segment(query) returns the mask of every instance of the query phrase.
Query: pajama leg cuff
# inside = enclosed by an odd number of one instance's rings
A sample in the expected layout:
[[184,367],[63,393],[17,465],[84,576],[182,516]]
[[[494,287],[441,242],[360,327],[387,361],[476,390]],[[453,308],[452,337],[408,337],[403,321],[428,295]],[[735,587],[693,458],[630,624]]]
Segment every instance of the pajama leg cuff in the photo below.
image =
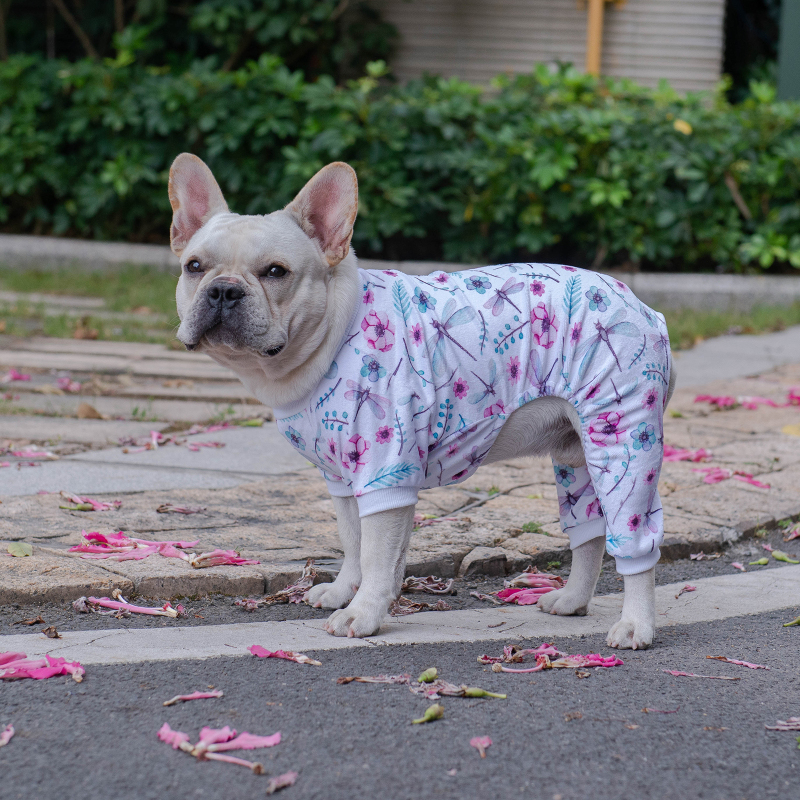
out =
[[601,537],[605,538],[606,532],[606,525],[604,517],[597,517],[571,529],[567,532],[569,537],[570,549],[573,550],[591,540],[597,538]]
[[660,557],[660,550],[656,549],[653,553],[648,553],[647,555],[635,558],[616,557],[616,569],[619,574],[624,575],[632,575],[644,572],[655,566]]

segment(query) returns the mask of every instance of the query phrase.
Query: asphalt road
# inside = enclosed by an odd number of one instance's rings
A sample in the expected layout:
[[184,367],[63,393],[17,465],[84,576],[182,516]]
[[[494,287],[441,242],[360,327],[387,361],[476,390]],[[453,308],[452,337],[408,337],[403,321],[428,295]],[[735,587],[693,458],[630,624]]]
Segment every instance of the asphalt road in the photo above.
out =
[[[573,669],[518,675],[493,673],[475,660],[482,652],[501,653],[501,644],[475,643],[364,648],[319,652],[320,667],[249,657],[88,667],[83,684],[64,678],[0,683],[0,727],[13,722],[17,732],[9,745],[0,749],[0,797],[6,800],[40,797],[70,800],[155,800],[264,797],[268,778],[234,765],[198,761],[156,739],[163,722],[194,737],[205,724],[265,735],[281,730],[282,744],[268,750],[236,753],[262,762],[269,776],[292,770],[301,773],[295,786],[282,791],[286,800],[376,798],[387,800],[527,798],[534,800],[696,800],[730,800],[797,797],[800,784],[800,754],[794,733],[765,731],[764,726],[800,713],[800,627],[782,628],[786,611],[659,630],[653,650],[621,653],[624,666],[592,670],[590,678],[578,679]],[[417,673],[433,665],[446,680],[509,694],[507,700],[443,698],[444,718],[426,725],[410,725],[430,703],[402,686],[335,684],[338,676]],[[556,641],[563,651],[611,654],[600,635]],[[223,689],[225,697],[164,708],[161,703],[174,695],[210,687]],[[739,682],[671,677],[662,669],[739,677]],[[720,654],[771,666],[770,670],[753,670],[704,658]],[[490,736],[494,743],[483,760],[468,742],[475,736]],[[645,706],[676,713],[642,713]]]

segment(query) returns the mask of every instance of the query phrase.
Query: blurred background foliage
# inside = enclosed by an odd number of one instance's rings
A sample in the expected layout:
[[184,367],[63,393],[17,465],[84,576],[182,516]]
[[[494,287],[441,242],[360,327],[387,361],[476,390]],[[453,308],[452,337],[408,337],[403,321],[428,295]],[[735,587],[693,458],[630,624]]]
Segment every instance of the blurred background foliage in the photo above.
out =
[[627,82],[587,77],[566,66],[554,71],[541,65],[528,75],[499,77],[488,90],[456,79],[431,78],[395,86],[386,65],[396,34],[366,3],[343,0],[214,0],[176,5],[157,0],[0,0],[6,22],[4,51],[0,53],[0,229],[5,231],[158,242],[167,241],[170,213],[165,187],[169,163],[185,149],[207,160],[234,211],[264,214],[285,205],[316,170],[331,160],[347,160],[359,172],[361,205],[353,243],[361,255],[476,263],[506,260],[555,260],[595,267],[626,264],[652,269],[792,270],[800,265],[800,104],[776,102],[773,83],[750,80],[745,91],[728,79],[710,96],[681,96],[665,85],[653,91]]

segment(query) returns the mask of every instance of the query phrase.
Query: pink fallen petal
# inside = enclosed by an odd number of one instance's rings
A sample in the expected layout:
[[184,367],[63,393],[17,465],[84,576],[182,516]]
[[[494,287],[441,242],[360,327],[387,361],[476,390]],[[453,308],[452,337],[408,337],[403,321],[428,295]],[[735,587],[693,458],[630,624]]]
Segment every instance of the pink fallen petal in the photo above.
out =
[[197,748],[206,748],[213,744],[217,744],[226,742],[232,739],[237,735],[237,731],[227,726],[217,729],[206,726],[200,730]]
[[202,692],[198,691],[187,695],[178,695],[167,701],[163,702],[162,706],[170,706],[179,703],[199,699],[206,699],[219,698],[224,696],[223,690],[215,690],[214,691]]
[[[189,735],[172,729],[166,721],[159,730],[157,735],[160,740],[170,745],[175,749],[187,749],[182,746],[189,744]],[[191,749],[190,744],[188,749]]]
[[0,653],[0,667],[10,662],[21,660],[26,658],[26,655],[24,653],[8,651],[6,652]]
[[6,383],[14,381],[31,381],[31,375],[21,373],[12,367],[0,380],[0,383]]
[[81,389],[81,382],[73,381],[69,376],[57,378],[56,383],[57,387],[63,391],[69,393],[79,393]]
[[492,741],[490,737],[486,736],[484,737],[473,737],[470,741],[470,745],[478,750],[481,758],[485,758],[487,749],[492,745]]
[[247,559],[243,558],[234,550],[225,550],[217,549],[208,553],[202,553],[198,556],[193,554],[189,557],[188,562],[191,567],[196,568],[201,568],[224,565],[256,565],[260,563],[258,560]]
[[16,732],[12,724],[8,724],[4,730],[0,734],[0,747],[7,745]]
[[760,669],[769,670],[770,667],[749,662],[733,659],[723,656],[706,656],[707,659],[717,660],[736,665],[740,665],[752,669]]
[[495,595],[506,603],[521,605],[532,605],[537,603],[540,596],[554,590],[555,587],[548,586],[544,586],[539,588],[516,588],[510,587],[496,592]]
[[702,402],[707,402],[719,408],[731,408],[737,405],[737,399],[731,396],[713,395],[697,395],[694,401],[695,403]]
[[9,462],[0,462],[0,468],[11,467],[11,463]]
[[731,478],[734,474],[730,469],[718,467],[709,467],[707,468],[695,468],[691,470],[694,472],[701,473],[705,475],[702,482],[709,484],[715,484]]
[[800,717],[790,717],[785,721],[778,720],[775,726],[765,726],[766,730],[789,731],[800,731]]
[[285,651],[281,649],[274,651],[270,651],[258,645],[253,645],[247,649],[254,655],[260,658],[276,658],[293,661],[297,663],[321,666],[321,662],[315,660],[303,654],[290,651]]
[[792,527],[786,530],[784,537],[784,543],[794,539],[800,538],[800,524],[797,524]]
[[774,548],[768,543],[764,543],[763,545],[762,543],[762,548],[768,552],[774,552]]
[[701,675],[682,671],[672,670],[665,670],[662,672],[675,676],[696,678],[728,680],[735,681],[740,680],[740,677],[718,676]]
[[552,668],[578,668],[611,667],[620,666],[624,664],[622,660],[615,656],[604,657],[599,654],[593,654],[583,655],[578,654],[566,656],[558,659],[550,663]]
[[541,573],[534,567],[530,567],[521,574],[509,580],[504,582],[504,586],[508,588],[514,587],[525,588],[539,588],[548,587],[554,589],[562,588],[565,584],[564,579],[557,575],[548,573]]
[[745,573],[746,569],[742,563],[738,562],[732,562],[731,566],[736,569]]
[[800,405],[800,387],[795,387],[790,389],[787,395],[787,405]]
[[62,491],[61,496],[78,506],[89,505],[93,511],[102,511],[115,510],[120,508],[122,504],[121,500],[101,501],[88,497],[73,495]]
[[188,443],[187,447],[190,451],[195,452],[199,451],[202,448],[220,448],[225,446],[225,443],[220,442],[216,441],[209,441],[207,442],[196,442]]
[[266,788],[266,794],[269,796],[282,789],[294,785],[299,774],[293,770],[270,779]]
[[259,736],[244,732],[230,740],[209,745],[207,749],[210,752],[217,752],[240,749],[254,749],[271,747],[279,744],[281,740],[281,733],[277,732],[269,736]]
[[224,762],[247,767],[255,774],[263,774],[263,765],[257,762],[253,762],[234,756],[226,754],[204,751],[202,755],[202,760],[210,760]]
[[134,605],[124,600],[122,596],[117,593],[117,596],[121,599],[115,600],[106,597],[100,598],[91,597],[85,598],[85,602],[89,609],[93,606],[141,614],[157,616],[164,616],[175,618],[183,615],[184,611],[183,606],[179,605],[174,609],[168,601],[161,608],[147,607]]
[[48,451],[39,451],[31,449],[22,449],[24,450],[10,451],[13,456],[21,458],[39,459],[50,458],[55,458],[54,454]]
[[697,587],[686,584],[681,589],[678,594],[676,594],[675,598],[678,599],[682,594],[696,591]]
[[46,679],[58,675],[69,675],[77,682],[81,682],[85,673],[83,667],[77,662],[69,662],[63,658],[58,658],[47,655],[40,659],[29,659],[22,653],[5,653],[0,655],[0,679],[7,680],[15,680],[29,678],[36,680]]
[[673,462],[687,461],[696,463],[709,460],[712,456],[712,452],[702,448],[696,450],[684,449],[680,449],[668,444],[664,444],[664,461]]
[[752,476],[752,474],[737,471],[732,474],[733,479],[750,484],[759,488],[768,489],[772,488],[769,484],[759,481]]

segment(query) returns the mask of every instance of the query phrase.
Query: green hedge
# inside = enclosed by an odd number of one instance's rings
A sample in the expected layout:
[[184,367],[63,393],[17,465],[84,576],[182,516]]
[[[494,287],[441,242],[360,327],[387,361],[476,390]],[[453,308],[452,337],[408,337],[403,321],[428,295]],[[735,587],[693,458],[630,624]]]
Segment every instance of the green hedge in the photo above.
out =
[[651,92],[627,82],[594,79],[566,69],[554,75],[543,67],[528,75],[499,78],[490,92],[458,80],[431,78],[398,88],[381,85],[382,64],[370,64],[370,75],[341,88],[324,76],[312,84],[270,55],[230,73],[217,71],[200,61],[182,74],[118,61],[66,63],[19,55],[0,65],[0,227],[5,230],[145,241],[164,241],[170,216],[164,181],[172,158],[187,149],[208,161],[235,211],[261,214],[283,206],[317,169],[331,160],[347,160],[359,173],[361,207],[353,243],[363,253],[481,262],[515,258],[568,257],[575,263],[617,264],[626,259],[661,268],[800,266],[800,104],[778,103],[767,85],[754,85],[751,99],[732,107],[721,95],[683,98],[666,87]]

